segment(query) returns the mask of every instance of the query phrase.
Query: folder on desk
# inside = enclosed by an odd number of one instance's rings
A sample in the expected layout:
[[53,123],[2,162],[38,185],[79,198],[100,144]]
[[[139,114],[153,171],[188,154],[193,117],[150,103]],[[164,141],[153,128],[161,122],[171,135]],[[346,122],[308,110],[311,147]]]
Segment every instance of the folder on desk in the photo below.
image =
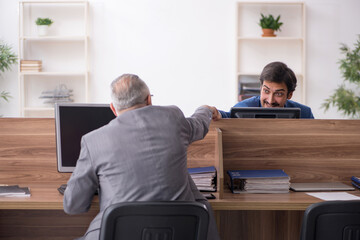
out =
[[30,193],[30,189],[27,187],[20,187],[17,185],[12,185],[8,186],[0,186],[0,197],[27,197],[31,195]]
[[324,191],[350,191],[355,190],[355,188],[341,182],[306,182],[304,183],[291,183],[290,189],[294,191],[301,192],[305,192]]
[[216,192],[216,169],[213,165],[208,167],[188,168],[188,171],[199,191],[214,192]]
[[351,180],[353,182],[351,182],[353,186],[359,189],[360,189],[360,178],[353,176],[352,175]]
[[288,193],[290,186],[290,178],[283,170],[279,169],[274,169],[272,170],[231,170],[227,171],[230,180],[229,187],[233,193]]

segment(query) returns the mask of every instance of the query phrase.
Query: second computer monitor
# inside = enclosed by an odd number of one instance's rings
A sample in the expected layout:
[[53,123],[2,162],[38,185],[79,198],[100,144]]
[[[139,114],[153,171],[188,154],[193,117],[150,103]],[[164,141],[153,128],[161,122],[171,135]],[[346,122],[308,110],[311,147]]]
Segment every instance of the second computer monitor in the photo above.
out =
[[273,108],[253,107],[235,107],[231,109],[231,118],[279,118],[283,119],[300,118],[300,113],[301,109],[299,108]]

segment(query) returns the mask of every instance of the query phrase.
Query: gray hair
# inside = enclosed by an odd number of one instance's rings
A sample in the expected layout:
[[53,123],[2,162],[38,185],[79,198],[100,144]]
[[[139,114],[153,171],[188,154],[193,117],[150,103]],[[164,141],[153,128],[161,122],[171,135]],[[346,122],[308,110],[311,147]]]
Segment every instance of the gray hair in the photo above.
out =
[[132,74],[124,74],[114,80],[111,84],[111,91],[112,91],[111,95],[113,104],[116,110],[119,111],[132,107],[136,105],[146,103],[147,97],[150,93],[149,89],[145,82],[136,75]]

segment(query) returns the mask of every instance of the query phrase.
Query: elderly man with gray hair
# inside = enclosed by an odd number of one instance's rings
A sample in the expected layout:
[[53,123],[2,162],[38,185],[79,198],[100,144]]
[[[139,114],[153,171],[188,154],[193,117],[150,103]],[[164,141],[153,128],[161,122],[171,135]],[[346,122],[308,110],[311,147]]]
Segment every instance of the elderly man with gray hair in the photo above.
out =
[[100,228],[103,211],[110,205],[121,202],[142,201],[200,201],[207,206],[210,216],[208,239],[219,239],[211,206],[197,189],[187,170],[187,148],[193,142],[204,138],[207,133],[211,119],[219,119],[217,108],[206,106],[199,107],[190,118],[186,118],[177,106],[153,106],[149,89],[145,83],[138,76],[131,74],[124,74],[113,81],[111,85],[112,99],[111,108],[117,117],[108,124],[83,136],[81,143],[81,152],[75,169],[67,185],[64,195],[64,211],[69,214],[79,214],[89,210],[95,192],[99,188],[100,206],[100,212],[91,223],[86,233],[82,239],[91,240],[99,239]]

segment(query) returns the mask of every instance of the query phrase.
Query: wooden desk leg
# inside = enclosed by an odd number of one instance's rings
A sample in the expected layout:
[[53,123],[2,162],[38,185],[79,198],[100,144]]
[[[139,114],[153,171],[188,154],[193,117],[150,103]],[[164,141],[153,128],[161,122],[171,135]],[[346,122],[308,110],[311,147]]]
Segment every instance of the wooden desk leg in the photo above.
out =
[[214,211],[214,214],[217,227],[219,233],[220,235],[220,211]]

